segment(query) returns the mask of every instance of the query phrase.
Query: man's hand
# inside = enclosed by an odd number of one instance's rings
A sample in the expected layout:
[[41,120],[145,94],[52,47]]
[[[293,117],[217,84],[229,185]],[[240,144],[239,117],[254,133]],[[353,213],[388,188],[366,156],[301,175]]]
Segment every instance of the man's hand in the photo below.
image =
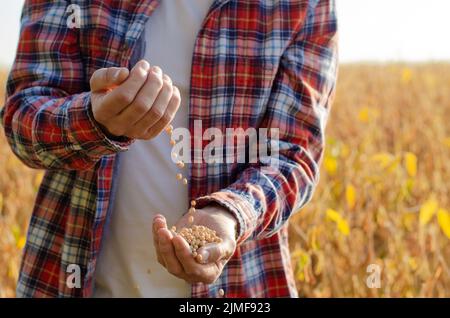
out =
[[109,135],[118,136],[124,136],[135,139],[149,140],[156,136],[172,121],[180,105],[180,92],[172,83],[171,79],[157,66],[150,67],[149,63],[143,60],[137,63],[131,71],[125,68],[105,68],[97,70],[90,79],[92,111],[95,119]]
[[199,249],[197,258],[193,257],[191,250],[187,242],[180,235],[175,234],[168,229],[164,216],[160,215],[155,216],[153,223],[153,234],[154,244],[159,263],[165,267],[170,273],[190,283],[194,283],[201,282],[206,284],[210,284],[217,280],[227,262],[234,253],[236,246],[236,241],[235,237],[237,221],[231,213],[219,206],[213,205],[195,211],[192,215],[194,216],[194,223],[188,223],[189,213],[183,216],[176,225],[177,229],[194,225],[203,225],[215,230],[217,235],[222,239],[222,243],[211,243]]

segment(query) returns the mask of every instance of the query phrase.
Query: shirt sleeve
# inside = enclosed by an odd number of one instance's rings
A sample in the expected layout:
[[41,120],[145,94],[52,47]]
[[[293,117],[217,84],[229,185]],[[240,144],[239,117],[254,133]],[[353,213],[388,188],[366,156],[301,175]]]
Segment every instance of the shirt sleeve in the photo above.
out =
[[112,140],[105,135],[97,124],[92,115],[90,94],[82,57],[79,48],[78,30],[69,28],[67,24],[66,2],[26,0],[22,13],[20,37],[15,60],[7,82],[7,93],[5,106],[0,110],[0,122],[4,127],[6,137],[14,153],[27,165],[34,168],[49,169],[81,170],[90,169],[103,156],[126,150],[132,140],[126,139]]
[[292,214],[302,208],[311,198],[319,177],[319,168],[324,146],[324,131],[331,102],[334,94],[337,71],[337,21],[334,1],[330,0],[310,1],[305,20],[291,44],[283,53],[263,122],[264,127],[279,127],[279,155],[271,165],[261,163],[248,165],[235,181],[225,189],[197,199],[199,207],[215,202],[227,208],[238,219],[238,244],[248,239],[258,239],[271,236],[283,226]]

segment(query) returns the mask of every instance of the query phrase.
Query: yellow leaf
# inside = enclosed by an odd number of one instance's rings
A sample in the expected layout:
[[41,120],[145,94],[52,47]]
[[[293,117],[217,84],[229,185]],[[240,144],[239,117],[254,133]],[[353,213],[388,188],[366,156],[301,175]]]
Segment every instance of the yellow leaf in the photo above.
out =
[[39,171],[35,176],[34,182],[34,186],[37,188],[39,187],[42,181],[44,176],[44,172],[43,171]]
[[410,178],[406,181],[405,185],[406,189],[408,192],[412,192],[412,191],[414,187],[415,182],[414,179],[410,179]]
[[350,229],[347,221],[336,211],[332,209],[327,209],[326,214],[327,218],[332,221],[336,223],[337,226],[339,231],[346,236],[349,235]]
[[438,207],[438,203],[435,198],[430,198],[422,205],[420,209],[419,220],[421,225],[426,225],[431,219],[434,215]]
[[349,184],[346,188],[346,199],[349,209],[353,209],[355,207],[356,199],[356,191],[353,185]]
[[412,75],[412,70],[409,68],[404,68],[402,71],[402,75],[401,77],[402,83],[406,84],[409,83],[412,79],[413,73]]
[[368,123],[369,121],[369,109],[368,107],[364,107],[362,108],[361,108],[358,114],[358,120],[363,123]]
[[387,171],[391,173],[397,170],[400,165],[401,161],[401,159],[398,155],[397,157],[393,157],[393,159],[387,168]]
[[17,243],[20,237],[20,233],[21,231],[19,227],[15,224],[13,225],[11,230],[14,238]]
[[408,178],[408,179],[403,182],[402,185],[401,190],[401,194],[403,197],[404,198],[409,198],[414,188],[415,181],[413,178],[409,177]]
[[325,170],[329,173],[327,174],[333,175],[336,173],[338,164],[336,158],[330,156],[326,156],[324,160],[324,164]]
[[295,259],[296,263],[296,276],[297,280],[302,281],[306,280],[305,279],[304,272],[305,265],[306,266],[309,264],[310,260],[309,255],[303,251],[299,249],[293,252],[292,257]]
[[332,209],[327,209],[326,211],[326,215],[328,219],[332,221],[337,222],[342,219],[341,215],[336,211]]
[[17,246],[17,248],[22,249],[24,248],[26,242],[26,238],[23,236],[21,236],[18,240],[16,244]]
[[450,212],[442,208],[440,208],[437,213],[437,216],[438,222],[442,230],[446,236],[450,239]]
[[7,273],[8,277],[14,280],[16,280],[18,277],[18,269],[14,262],[10,262],[8,265],[8,271]]
[[417,270],[418,266],[416,259],[413,257],[409,257],[408,262],[409,265],[412,270],[415,271]]
[[341,219],[338,223],[337,221],[337,226],[339,231],[346,236],[348,236],[350,232],[350,229],[348,224],[346,220],[345,219]]
[[374,108],[370,108],[366,106],[365,106],[361,108],[358,114],[358,120],[363,123],[367,123],[371,121],[379,116],[379,112],[378,110]]
[[305,276],[303,271],[299,270],[297,270],[297,272],[296,277],[298,281],[303,282],[305,280]]
[[2,211],[3,207],[3,196],[1,192],[0,193],[0,213]]
[[445,138],[443,143],[445,143],[443,144],[450,148],[450,137],[446,137],[448,138]]
[[405,164],[406,170],[409,176],[411,177],[415,177],[417,173],[417,159],[416,155],[410,152],[409,152],[405,154]]
[[299,260],[301,268],[303,268],[307,265],[309,264],[310,260],[310,258],[308,254],[306,253],[302,253],[302,254]]

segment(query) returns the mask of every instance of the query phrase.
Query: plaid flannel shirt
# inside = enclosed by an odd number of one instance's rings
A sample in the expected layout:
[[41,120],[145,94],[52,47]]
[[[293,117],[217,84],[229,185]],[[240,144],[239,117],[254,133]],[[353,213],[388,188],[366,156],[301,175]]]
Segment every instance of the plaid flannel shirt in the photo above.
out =
[[[287,222],[292,212],[299,210],[310,199],[317,181],[324,142],[324,128],[335,85],[337,64],[337,30],[334,0],[214,0],[197,37],[192,62],[189,120],[192,130],[194,120],[201,120],[204,128],[217,127],[223,130],[229,127],[279,127],[279,150],[278,169],[262,168],[263,164],[218,164],[192,163],[189,174],[189,200],[195,198],[199,207],[215,202],[227,208],[238,220],[238,247],[217,281],[212,285],[192,284],[192,297],[216,297],[220,288],[224,289],[227,297],[293,297],[297,296],[288,249]],[[159,4],[156,0],[116,1],[110,0],[62,1],[26,0],[22,15],[20,40],[15,61],[7,83],[7,100],[0,117],[12,150],[27,166],[47,170],[37,196],[29,227],[17,289],[18,297],[88,297],[92,294],[95,269],[105,223],[109,214],[114,191],[113,172],[117,170],[118,154],[127,150],[133,139],[110,140],[97,125],[90,109],[89,78],[99,68],[131,65],[142,53],[143,30],[146,21]],[[82,288],[70,288],[66,283],[70,263],[81,266]],[[68,4],[80,5],[81,28],[67,28]]]

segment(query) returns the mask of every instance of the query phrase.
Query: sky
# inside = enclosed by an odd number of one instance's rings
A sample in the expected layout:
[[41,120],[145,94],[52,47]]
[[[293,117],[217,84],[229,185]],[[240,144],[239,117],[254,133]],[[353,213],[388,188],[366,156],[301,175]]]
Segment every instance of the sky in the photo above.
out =
[[[450,43],[449,39],[450,25],[450,0],[337,0],[340,35],[340,62],[389,61],[411,61],[450,60]],[[11,65],[13,61],[19,34],[19,21],[23,0],[3,0],[0,12],[0,65],[7,66]]]

